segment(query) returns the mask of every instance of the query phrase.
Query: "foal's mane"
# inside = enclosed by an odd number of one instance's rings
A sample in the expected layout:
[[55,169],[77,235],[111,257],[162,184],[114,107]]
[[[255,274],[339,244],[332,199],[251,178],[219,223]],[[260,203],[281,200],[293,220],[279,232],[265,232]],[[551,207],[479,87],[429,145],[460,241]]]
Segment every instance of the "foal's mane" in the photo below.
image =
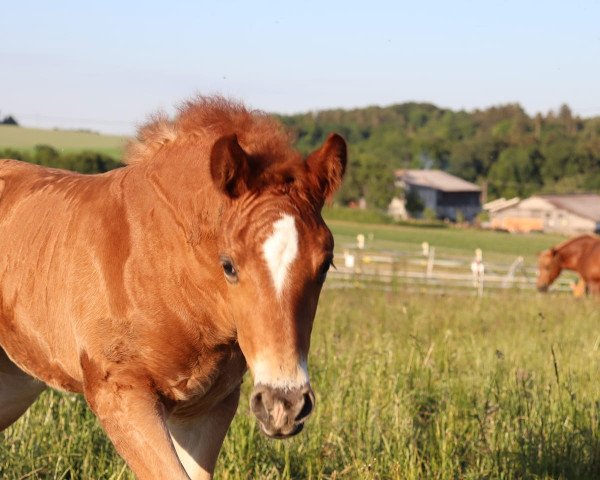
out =
[[291,148],[291,137],[276,119],[259,110],[249,110],[241,103],[218,96],[199,96],[182,104],[178,109],[177,115],[171,120],[165,113],[155,114],[147,124],[139,128],[135,140],[131,141],[127,147],[125,158],[125,164],[135,164],[150,161],[163,147],[194,138],[196,144],[208,146],[221,136],[236,134],[241,145],[248,154],[256,156],[259,160],[268,163],[274,161],[299,160],[298,156]]

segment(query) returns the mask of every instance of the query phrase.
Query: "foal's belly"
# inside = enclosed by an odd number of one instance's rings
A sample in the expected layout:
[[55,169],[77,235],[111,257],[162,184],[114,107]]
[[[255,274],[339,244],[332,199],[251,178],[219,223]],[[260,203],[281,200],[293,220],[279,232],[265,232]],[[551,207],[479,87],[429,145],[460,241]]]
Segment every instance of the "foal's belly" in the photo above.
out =
[[27,374],[45,383],[52,388],[63,391],[82,393],[81,373],[77,367],[71,369],[62,357],[52,353],[48,345],[37,340],[34,336],[30,336],[23,332],[15,333],[8,331],[0,326],[0,344],[11,361]]

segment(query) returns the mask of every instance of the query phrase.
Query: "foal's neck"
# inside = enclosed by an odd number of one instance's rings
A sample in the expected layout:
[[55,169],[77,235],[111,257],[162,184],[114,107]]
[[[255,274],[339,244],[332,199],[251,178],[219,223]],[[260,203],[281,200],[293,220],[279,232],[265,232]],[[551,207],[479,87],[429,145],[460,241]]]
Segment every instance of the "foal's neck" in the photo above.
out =
[[165,152],[165,158],[143,165],[139,165],[136,174],[143,178],[143,184],[152,190],[157,201],[167,208],[180,226],[184,229],[189,244],[198,244],[215,236],[220,225],[220,221],[227,199],[214,188],[207,167],[193,156],[174,152],[173,155],[182,155],[178,158],[169,158],[169,153]]
[[590,244],[595,240],[591,237],[585,236],[586,237],[581,237],[567,244],[559,250],[563,265],[563,268],[578,271],[580,261],[584,252],[588,249]]

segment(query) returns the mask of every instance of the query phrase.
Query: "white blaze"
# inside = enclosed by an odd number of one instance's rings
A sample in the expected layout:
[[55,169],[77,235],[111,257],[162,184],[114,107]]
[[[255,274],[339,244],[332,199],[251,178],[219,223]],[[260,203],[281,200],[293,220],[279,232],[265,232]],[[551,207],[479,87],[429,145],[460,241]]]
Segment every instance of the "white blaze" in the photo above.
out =
[[254,362],[253,368],[254,384],[260,384],[269,386],[274,388],[287,389],[297,388],[305,386],[309,384],[309,379],[306,361],[302,361],[296,366],[296,370],[290,374],[277,367],[273,368],[271,364],[265,360],[260,359]]
[[286,283],[287,274],[290,266],[297,256],[298,248],[298,235],[295,223],[295,219],[291,215],[285,214],[273,224],[273,232],[263,244],[263,254],[272,276],[276,292],[280,296]]
[[[277,295],[281,295],[286,284],[290,267],[296,258],[298,251],[298,235],[294,217],[288,214],[283,214],[281,218],[273,223],[273,231],[263,244],[263,255],[269,269]],[[253,362],[253,368],[254,384],[268,385],[275,388],[288,389],[306,386],[309,382],[306,362],[302,361],[295,366],[292,371],[274,363],[263,357]]]

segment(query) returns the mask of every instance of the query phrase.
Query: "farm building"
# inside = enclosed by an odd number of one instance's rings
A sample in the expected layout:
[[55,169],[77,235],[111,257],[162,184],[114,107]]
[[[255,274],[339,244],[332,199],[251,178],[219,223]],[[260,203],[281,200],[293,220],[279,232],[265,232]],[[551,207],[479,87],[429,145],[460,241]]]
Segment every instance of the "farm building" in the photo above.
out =
[[[433,210],[438,218],[455,221],[461,217],[465,220],[472,221],[481,209],[480,197],[481,189],[476,185],[460,178],[439,170],[396,170],[395,175],[395,186],[404,190],[405,195],[414,194],[419,198],[425,208]],[[389,207],[397,206],[397,202]],[[394,213],[390,210],[390,215]]]
[[509,200],[500,199],[489,203],[483,207],[490,213],[490,224],[491,228],[513,232],[523,232],[538,231],[569,234],[573,234],[600,231],[600,195],[592,194],[564,194],[562,195],[536,195],[522,200],[517,198]]

